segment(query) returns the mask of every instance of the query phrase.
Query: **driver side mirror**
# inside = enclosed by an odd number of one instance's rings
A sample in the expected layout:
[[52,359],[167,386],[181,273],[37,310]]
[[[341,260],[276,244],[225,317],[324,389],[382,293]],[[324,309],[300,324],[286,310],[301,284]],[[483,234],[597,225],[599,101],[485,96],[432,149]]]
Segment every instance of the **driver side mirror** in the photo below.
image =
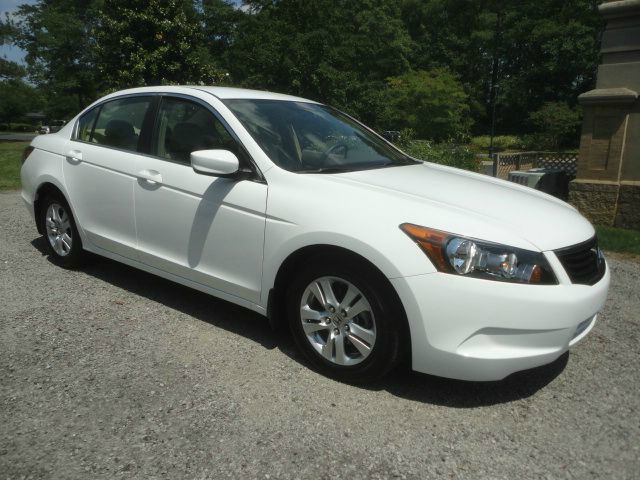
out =
[[234,176],[239,170],[239,161],[236,155],[230,151],[226,150],[217,149],[215,150],[202,150],[191,152],[190,157],[192,168],[196,173],[213,176],[228,177]]

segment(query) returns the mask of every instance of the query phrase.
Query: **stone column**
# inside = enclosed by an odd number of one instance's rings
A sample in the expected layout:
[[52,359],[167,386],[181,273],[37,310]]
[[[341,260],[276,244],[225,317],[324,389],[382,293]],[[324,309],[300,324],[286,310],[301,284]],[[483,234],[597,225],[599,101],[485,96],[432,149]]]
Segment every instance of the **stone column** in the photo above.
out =
[[601,45],[602,62],[598,69],[596,89],[580,95],[578,99],[584,108],[584,115],[576,180],[571,182],[569,200],[574,205],[594,223],[627,228],[640,229],[640,101],[637,96],[640,91],[640,0],[626,0],[603,3],[598,8],[607,22]]

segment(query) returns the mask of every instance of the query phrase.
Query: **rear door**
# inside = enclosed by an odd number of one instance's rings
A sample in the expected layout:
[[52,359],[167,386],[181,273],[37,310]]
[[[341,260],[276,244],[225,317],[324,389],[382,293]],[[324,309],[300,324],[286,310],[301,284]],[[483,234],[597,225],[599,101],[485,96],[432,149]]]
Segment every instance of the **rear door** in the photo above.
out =
[[80,225],[93,246],[133,259],[137,258],[137,239],[134,214],[134,187],[137,181],[137,161],[145,147],[145,140],[142,135],[145,122],[151,122],[153,117],[151,105],[155,97],[147,95],[136,95],[113,99],[95,107],[80,118],[76,133],[69,142],[63,169],[66,186],[71,203]]

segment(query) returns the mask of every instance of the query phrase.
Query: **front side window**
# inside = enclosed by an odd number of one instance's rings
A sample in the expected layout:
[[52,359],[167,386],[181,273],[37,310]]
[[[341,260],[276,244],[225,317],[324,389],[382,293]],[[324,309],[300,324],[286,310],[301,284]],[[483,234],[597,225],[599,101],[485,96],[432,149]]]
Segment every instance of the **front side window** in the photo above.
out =
[[151,102],[151,97],[143,97],[135,96],[109,101],[101,106],[95,126],[87,139],[83,137],[82,125],[80,125],[79,136],[81,140],[126,150],[135,151],[140,151],[139,139],[144,120]]
[[327,106],[304,102],[252,99],[230,99],[223,101],[241,122],[268,156],[280,167],[294,172],[323,172],[327,173],[412,164],[417,163],[347,116]]
[[236,143],[224,126],[208,109],[194,102],[179,98],[164,97],[161,102],[152,144],[152,153],[159,157],[183,163],[189,164],[191,152],[200,150],[219,149],[230,150],[238,155]]

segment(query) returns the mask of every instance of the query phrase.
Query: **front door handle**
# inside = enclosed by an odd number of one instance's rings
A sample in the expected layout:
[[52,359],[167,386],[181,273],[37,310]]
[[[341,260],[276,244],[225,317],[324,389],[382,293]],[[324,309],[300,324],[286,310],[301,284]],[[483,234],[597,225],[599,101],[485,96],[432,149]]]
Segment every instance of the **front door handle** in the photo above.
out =
[[67,156],[69,159],[75,162],[81,162],[82,160],[82,153],[81,151],[76,149],[71,149],[73,150],[68,151]]
[[149,183],[154,184],[162,184],[162,176],[158,171],[149,169],[147,170],[143,170],[138,173],[139,178],[144,180]]

